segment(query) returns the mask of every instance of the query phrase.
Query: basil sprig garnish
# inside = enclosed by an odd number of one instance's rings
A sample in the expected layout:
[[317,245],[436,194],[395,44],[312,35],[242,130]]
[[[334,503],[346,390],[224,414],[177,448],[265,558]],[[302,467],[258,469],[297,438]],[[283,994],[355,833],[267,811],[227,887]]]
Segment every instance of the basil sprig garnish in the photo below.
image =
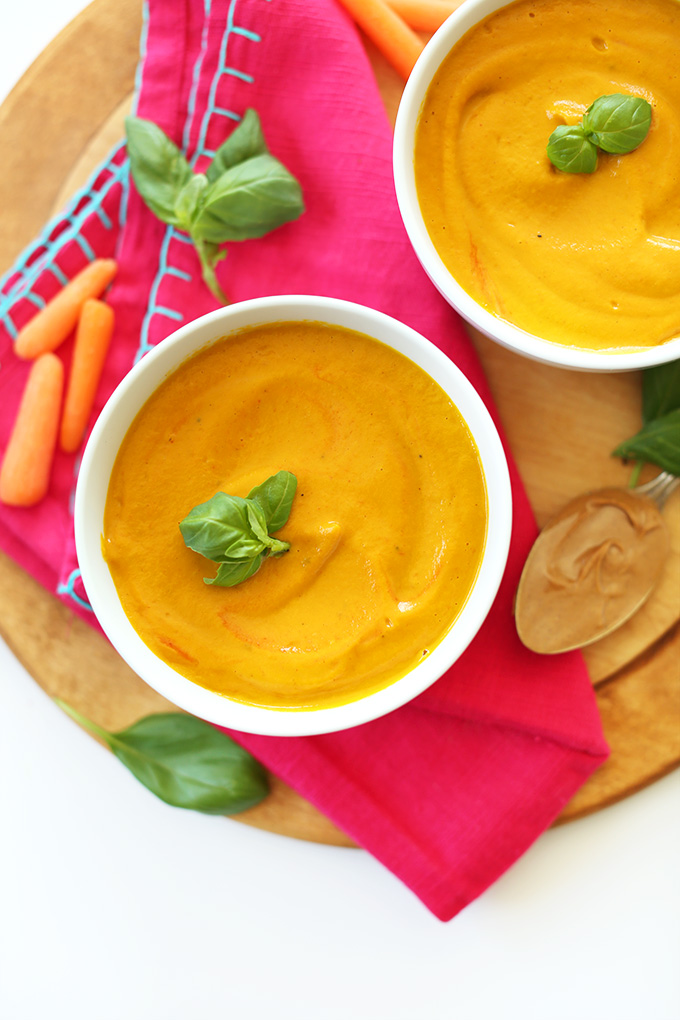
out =
[[218,300],[225,305],[229,302],[217,280],[215,267],[227,252],[219,247],[224,242],[259,238],[280,226],[298,218],[305,210],[300,185],[294,176],[269,152],[256,111],[249,109],[227,140],[221,145],[204,173],[194,173],[186,157],[154,122],[133,116],[126,118],[127,147],[133,181],[144,202],[161,221],[188,233],[199,256],[204,281]]
[[146,716],[124,730],[112,733],[93,723],[60,699],[55,699],[56,703],[77,722],[102,739],[116,756],[144,786],[167,804],[208,814],[227,815],[242,812],[263,800],[269,792],[267,774],[262,765],[228,736],[200,719],[180,713],[160,713]]
[[652,107],[643,97],[633,95],[613,94],[598,98],[587,110],[580,124],[568,126],[562,125],[556,128],[550,136],[547,147],[547,154],[554,166],[563,171],[571,173],[592,173],[596,170],[598,148],[609,153],[626,154],[638,147],[646,137],[651,125]]
[[247,499],[218,492],[209,500],[194,507],[179,525],[186,546],[218,564],[217,576],[203,579],[206,584],[230,587],[245,581],[256,573],[268,556],[280,556],[290,548],[289,543],[272,537],[288,521],[297,487],[296,476],[286,471],[280,471],[249,492]]
[[675,475],[680,476],[680,360],[671,363],[655,366],[644,371],[642,389],[642,409],[643,425],[637,434],[617,446],[612,455],[623,459],[637,461],[636,477],[644,463],[652,463]]

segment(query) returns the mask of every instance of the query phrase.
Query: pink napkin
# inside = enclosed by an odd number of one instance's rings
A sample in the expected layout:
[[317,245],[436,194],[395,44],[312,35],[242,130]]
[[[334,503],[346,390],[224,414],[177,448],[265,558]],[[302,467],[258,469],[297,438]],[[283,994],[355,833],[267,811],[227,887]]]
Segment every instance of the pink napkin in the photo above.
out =
[[[232,245],[220,268],[221,282],[234,301],[267,294],[306,293],[337,296],[374,306],[408,323],[441,347],[465,372],[495,413],[481,369],[459,320],[431,286],[412,253],[397,210],[391,175],[391,131],[358,33],[334,0],[152,0],[143,35],[137,113],[159,123],[201,168],[248,106],[259,110],[269,147],[303,183],[307,214],[261,240]],[[439,918],[450,919],[508,868],[555,818],[573,794],[607,756],[593,692],[579,655],[542,658],[523,649],[516,636],[511,606],[520,570],[535,535],[534,519],[512,462],[515,522],[508,568],[498,598],[479,636],[446,676],[411,704],[382,719],[342,733],[310,738],[269,738],[237,733],[236,738],[403,880]],[[116,312],[116,332],[96,410],[135,361],[180,324],[216,307],[200,280],[197,261],[185,238],[152,217],[128,182],[124,150],[119,147],[67,210],[24,255],[0,284],[0,448],[5,447],[28,368],[11,353],[12,336],[47,296],[95,255],[116,254],[121,268],[108,297]],[[72,539],[71,500],[78,460],[59,454],[48,499],[31,511],[0,507],[0,543],[7,552],[84,617],[95,624],[79,575]]]

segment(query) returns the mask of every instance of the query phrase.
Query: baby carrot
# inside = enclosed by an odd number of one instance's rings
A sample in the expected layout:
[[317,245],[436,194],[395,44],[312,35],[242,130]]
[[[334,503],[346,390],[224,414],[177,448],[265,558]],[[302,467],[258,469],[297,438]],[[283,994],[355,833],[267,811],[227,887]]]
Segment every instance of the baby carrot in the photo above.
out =
[[60,448],[67,453],[73,453],[79,446],[89,419],[98,385],[114,327],[114,314],[112,308],[101,300],[88,299],[83,306],[77,328],[73,358],[62,417],[60,435]]
[[414,30],[434,33],[443,23],[461,4],[463,0],[386,0],[389,7],[396,13]]
[[423,43],[395,12],[389,8],[383,0],[340,0],[356,23],[374,43],[396,70],[406,79],[410,73],[423,48]]
[[43,353],[55,350],[68,336],[75,327],[84,303],[88,298],[98,297],[110,283],[116,273],[117,265],[113,259],[95,259],[64,286],[19,332],[15,341],[14,350],[19,357],[26,359],[32,359]]
[[48,490],[53,456],[58,432],[64,373],[63,364],[55,354],[48,353],[38,357],[31,368],[15,422],[0,470],[0,501],[8,505],[25,507],[32,506],[43,498]]

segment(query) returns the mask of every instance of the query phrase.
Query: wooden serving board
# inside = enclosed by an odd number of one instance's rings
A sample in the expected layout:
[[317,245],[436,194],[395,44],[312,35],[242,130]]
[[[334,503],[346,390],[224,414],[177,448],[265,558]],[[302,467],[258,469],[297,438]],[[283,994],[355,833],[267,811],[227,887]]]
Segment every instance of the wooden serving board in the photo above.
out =
[[[122,135],[122,119],[129,105],[136,66],[141,18],[141,0],[95,0],[41,55],[0,108],[0,150],[3,154],[3,173],[0,179],[0,272],[6,268]],[[601,375],[569,372],[527,361],[475,333],[474,338],[539,524],[543,523],[569,499],[587,489],[628,484],[629,470],[608,455],[617,443],[638,429],[640,422],[640,379],[637,373]],[[672,535],[672,549],[662,584],[643,609],[623,628],[586,650],[586,659],[613,755],[567,806],[560,821],[577,818],[633,793],[680,764],[680,491],[675,491],[664,512]],[[39,684],[103,726],[116,730],[145,714],[171,707],[125,665],[108,643],[8,559],[0,555],[0,633]],[[299,838],[341,845],[354,845],[342,832],[286,785],[272,776],[272,795],[262,804],[238,817],[243,822]],[[368,50],[389,115],[394,119],[403,83],[367,41]]]

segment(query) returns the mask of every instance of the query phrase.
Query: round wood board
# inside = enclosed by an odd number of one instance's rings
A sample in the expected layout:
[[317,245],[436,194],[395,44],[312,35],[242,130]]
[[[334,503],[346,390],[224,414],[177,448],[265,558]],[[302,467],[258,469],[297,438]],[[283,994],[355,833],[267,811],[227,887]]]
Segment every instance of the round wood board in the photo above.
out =
[[[0,108],[0,142],[4,172],[0,181],[0,272],[6,268],[122,135],[122,120],[131,100],[142,14],[140,0],[95,0],[40,56]],[[640,420],[640,379],[636,373],[600,375],[568,372],[524,360],[475,333],[474,338],[538,521],[541,525],[571,497],[590,488],[628,484],[629,470],[608,455],[616,444],[639,429]],[[576,795],[558,821],[566,821],[587,814],[633,793],[680,764],[680,491],[676,491],[664,510],[673,541],[666,572],[658,591],[625,627],[587,649],[585,655],[612,751],[611,758]],[[108,643],[7,558],[0,554],[0,633],[39,684],[97,722],[111,729],[123,727],[143,715],[172,707],[146,685],[125,665]],[[346,846],[355,845],[326,818],[281,781],[272,776],[272,793],[261,805],[237,817],[245,823],[298,838]],[[368,50],[389,116],[394,119],[403,83],[367,41]]]

